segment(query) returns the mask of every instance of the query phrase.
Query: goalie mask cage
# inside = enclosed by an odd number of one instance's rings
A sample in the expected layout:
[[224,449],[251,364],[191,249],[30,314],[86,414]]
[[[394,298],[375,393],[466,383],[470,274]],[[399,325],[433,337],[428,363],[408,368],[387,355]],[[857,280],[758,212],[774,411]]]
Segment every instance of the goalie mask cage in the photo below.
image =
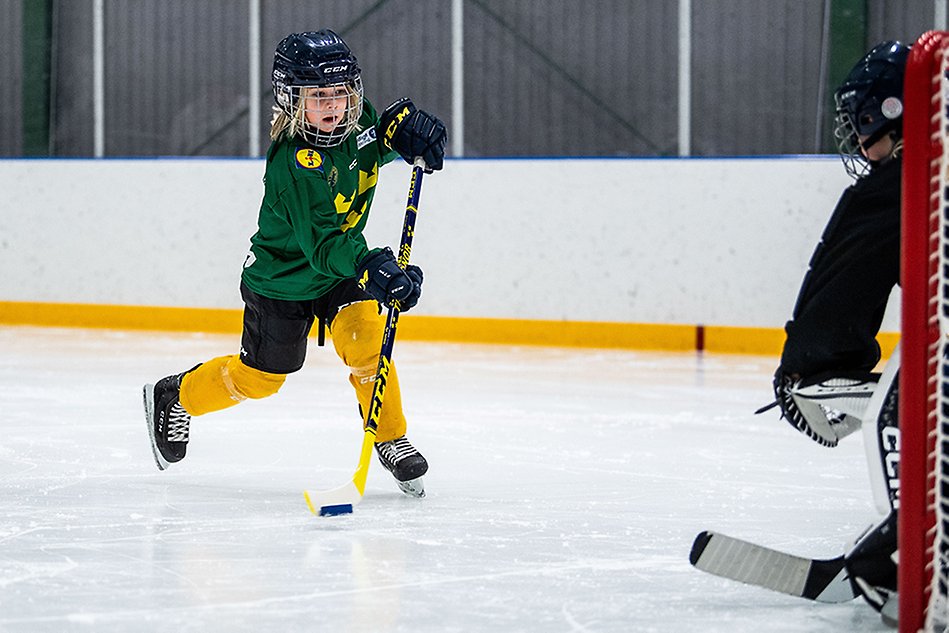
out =
[[947,588],[949,584],[949,393],[949,365],[947,343],[949,335],[949,141],[949,66],[947,62],[948,32],[927,32],[912,47],[906,69],[902,201],[902,249],[901,282],[902,290],[900,404],[901,445],[899,527],[899,629],[901,633],[944,632],[947,626]]

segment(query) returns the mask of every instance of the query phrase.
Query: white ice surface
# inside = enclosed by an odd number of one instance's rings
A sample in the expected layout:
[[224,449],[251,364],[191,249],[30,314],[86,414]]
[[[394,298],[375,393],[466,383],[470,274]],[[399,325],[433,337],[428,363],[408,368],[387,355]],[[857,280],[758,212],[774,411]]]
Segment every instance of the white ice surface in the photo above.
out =
[[301,492],[306,488],[330,488],[348,481],[356,464],[361,437],[353,395],[334,351],[311,344],[307,365],[274,397],[195,419],[187,460],[163,473],[154,466],[141,409],[141,384],[237,349],[237,336],[0,327],[0,631],[68,631],[637,632],[888,631],[862,600],[840,605],[816,604],[702,574],[687,563],[694,534],[708,528],[807,556],[835,557],[852,537],[876,519],[859,433],[833,449],[821,448],[769,414],[752,416],[753,409],[769,400],[774,358],[409,343],[397,341],[395,352],[412,439],[431,462],[425,500],[407,499],[377,462],[370,473],[365,499],[352,515],[319,519],[308,512]]

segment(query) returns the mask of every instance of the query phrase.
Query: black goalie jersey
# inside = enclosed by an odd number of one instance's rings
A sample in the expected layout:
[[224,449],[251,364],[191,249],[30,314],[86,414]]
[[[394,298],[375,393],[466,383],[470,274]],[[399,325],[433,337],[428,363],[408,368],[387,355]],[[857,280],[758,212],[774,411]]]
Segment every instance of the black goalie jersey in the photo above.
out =
[[791,319],[785,326],[787,336],[781,360],[781,372],[806,376],[825,371],[852,370],[871,371],[880,359],[880,349],[875,339],[881,325],[888,298],[894,286],[899,283],[900,235],[901,159],[894,159],[876,168],[845,190],[836,207],[809,264]]

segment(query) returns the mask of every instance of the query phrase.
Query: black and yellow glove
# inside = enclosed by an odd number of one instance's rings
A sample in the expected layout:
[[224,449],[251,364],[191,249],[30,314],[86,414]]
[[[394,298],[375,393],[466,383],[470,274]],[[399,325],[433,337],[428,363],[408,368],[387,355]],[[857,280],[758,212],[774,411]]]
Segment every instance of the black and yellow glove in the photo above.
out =
[[396,151],[407,163],[414,164],[419,157],[425,162],[424,169],[427,173],[442,169],[447,139],[447,132],[444,123],[433,115],[416,108],[410,99],[404,97],[387,106],[380,116],[379,136],[387,149]]
[[414,307],[419,300],[423,278],[422,270],[417,266],[409,264],[404,270],[399,266],[391,249],[387,248],[372,250],[357,266],[357,282],[360,288],[374,299],[387,306],[392,306],[398,301],[400,311],[404,312]]

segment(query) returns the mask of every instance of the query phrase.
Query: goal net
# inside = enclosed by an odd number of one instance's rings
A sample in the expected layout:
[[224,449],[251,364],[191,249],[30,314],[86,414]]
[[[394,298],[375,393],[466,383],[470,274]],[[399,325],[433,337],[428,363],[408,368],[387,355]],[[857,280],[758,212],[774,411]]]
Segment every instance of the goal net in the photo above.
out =
[[948,32],[925,33],[911,48],[904,86],[904,134],[902,211],[902,364],[900,374],[900,409],[901,445],[899,525],[899,628],[901,633],[945,632],[947,624],[947,588],[949,584],[949,384],[949,365],[947,343],[949,333],[949,131],[949,65],[947,61]]

